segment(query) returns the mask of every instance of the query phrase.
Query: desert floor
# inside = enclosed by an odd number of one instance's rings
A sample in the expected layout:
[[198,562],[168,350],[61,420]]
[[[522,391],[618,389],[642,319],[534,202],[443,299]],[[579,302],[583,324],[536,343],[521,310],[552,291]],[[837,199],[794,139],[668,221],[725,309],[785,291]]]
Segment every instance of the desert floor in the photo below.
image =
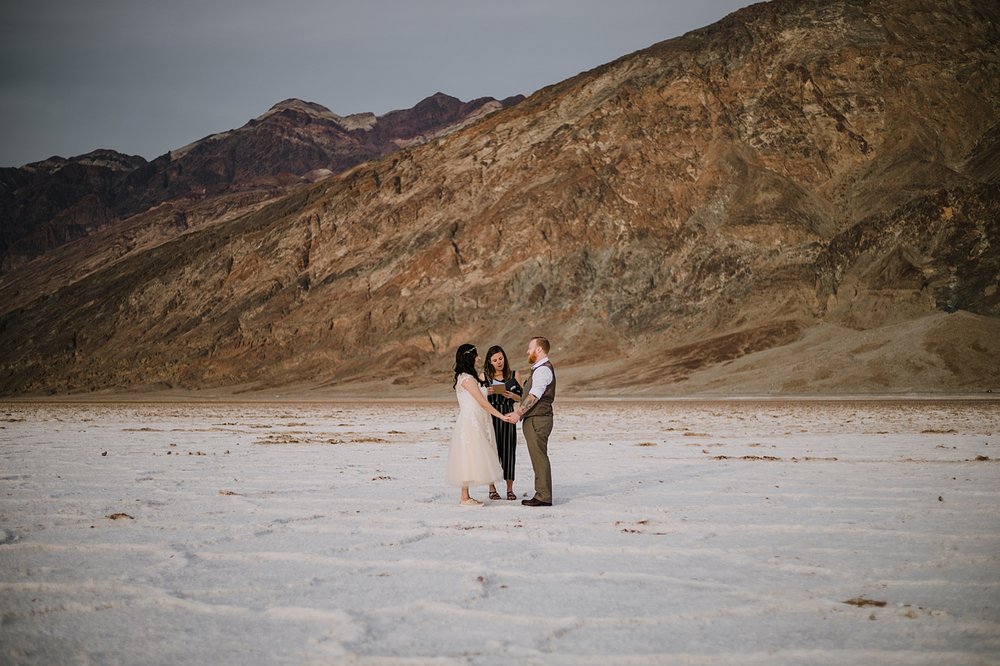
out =
[[[557,504],[540,510],[504,500],[463,508],[442,478],[456,406],[451,402],[267,404],[0,404],[0,662],[7,664],[349,663],[354,664],[1000,664],[1000,402],[985,400],[680,400],[559,403],[550,449]],[[521,439],[515,491],[529,497],[534,477]]]

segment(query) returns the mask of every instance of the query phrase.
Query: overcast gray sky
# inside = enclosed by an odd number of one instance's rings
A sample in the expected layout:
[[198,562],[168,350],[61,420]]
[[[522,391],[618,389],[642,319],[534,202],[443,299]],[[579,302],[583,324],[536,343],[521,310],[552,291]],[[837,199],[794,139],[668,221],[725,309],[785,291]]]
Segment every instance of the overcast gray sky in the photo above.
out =
[[626,54],[715,21],[751,1],[747,0],[286,0],[6,0],[0,11],[0,166],[18,166],[55,155],[67,157],[106,147],[149,159],[213,133],[238,127],[282,100],[295,97],[321,104],[342,115],[407,108],[438,91],[466,100],[483,96],[525,95]]

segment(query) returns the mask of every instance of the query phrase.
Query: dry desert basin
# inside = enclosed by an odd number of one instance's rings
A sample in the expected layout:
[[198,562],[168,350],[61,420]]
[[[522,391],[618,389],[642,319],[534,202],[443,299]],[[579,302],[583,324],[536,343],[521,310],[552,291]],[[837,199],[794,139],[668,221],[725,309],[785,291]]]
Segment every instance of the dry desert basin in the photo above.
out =
[[[476,509],[458,506],[458,493],[442,481],[450,432],[457,408],[453,402],[6,402],[0,406],[0,663],[11,664],[975,664],[1000,664],[1000,403],[994,399],[846,399],[584,400],[557,402],[556,427],[550,442],[556,502],[550,509],[501,500]],[[533,474],[521,439],[514,491],[529,496]]]

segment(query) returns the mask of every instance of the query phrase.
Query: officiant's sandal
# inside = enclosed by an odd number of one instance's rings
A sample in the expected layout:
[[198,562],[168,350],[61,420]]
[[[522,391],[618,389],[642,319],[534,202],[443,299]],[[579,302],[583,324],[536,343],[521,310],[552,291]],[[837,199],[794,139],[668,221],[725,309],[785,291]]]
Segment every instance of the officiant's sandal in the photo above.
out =
[[500,500],[501,498],[500,494],[495,490],[497,489],[491,489],[489,492],[489,499],[494,500]]
[[506,496],[507,500],[512,501],[517,499],[517,495],[512,491],[508,491]]

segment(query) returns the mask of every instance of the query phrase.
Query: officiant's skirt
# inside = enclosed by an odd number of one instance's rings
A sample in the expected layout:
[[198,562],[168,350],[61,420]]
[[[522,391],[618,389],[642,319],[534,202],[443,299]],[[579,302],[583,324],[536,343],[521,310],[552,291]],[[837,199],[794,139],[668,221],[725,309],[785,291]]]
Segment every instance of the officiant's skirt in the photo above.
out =
[[[515,480],[515,465],[517,430],[516,424],[508,423],[491,416],[497,445],[497,451],[503,472],[505,480]],[[489,402],[504,415],[514,410],[514,401],[503,397],[490,395]]]

